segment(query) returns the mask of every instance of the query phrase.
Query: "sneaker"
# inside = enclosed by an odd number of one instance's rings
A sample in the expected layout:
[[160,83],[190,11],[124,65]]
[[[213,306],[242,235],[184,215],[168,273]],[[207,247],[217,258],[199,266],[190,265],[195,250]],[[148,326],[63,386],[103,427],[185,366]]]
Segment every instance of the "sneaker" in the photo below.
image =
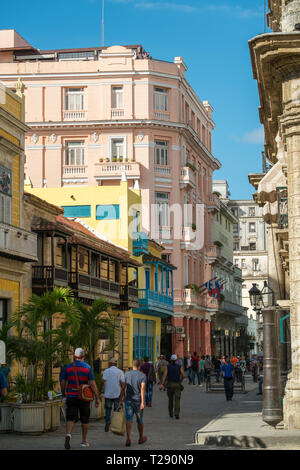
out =
[[82,448],[86,448],[90,447],[89,443],[81,443],[80,446]]
[[71,448],[70,444],[71,434],[67,434],[65,437],[65,442],[64,446],[66,450],[69,450]]
[[180,417],[179,416],[175,416],[176,419],[180,419]]
[[106,423],[105,426],[105,432],[109,432],[110,423]]
[[143,437],[139,439],[138,443],[140,444],[144,444],[147,440],[147,438],[148,437],[144,436]]
[[127,447],[131,446],[131,441],[132,440],[128,439],[127,438],[125,446]]
[[172,419],[173,418],[173,414],[169,413],[169,415]]

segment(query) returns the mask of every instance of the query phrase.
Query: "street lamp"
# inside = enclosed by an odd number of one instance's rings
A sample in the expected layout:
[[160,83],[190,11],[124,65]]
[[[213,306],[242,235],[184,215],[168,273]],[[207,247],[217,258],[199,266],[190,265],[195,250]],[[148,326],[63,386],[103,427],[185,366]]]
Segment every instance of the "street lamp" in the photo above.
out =
[[261,296],[263,307],[263,308],[267,308],[274,307],[275,305],[275,297],[274,292],[268,285],[267,281],[264,281],[264,286],[261,292]]
[[258,289],[257,284],[253,284],[253,287],[249,290],[250,302],[252,307],[255,312],[260,313],[260,312],[263,307],[263,305],[262,292]]
[[279,315],[279,308],[275,306],[275,298],[274,291],[269,287],[267,282],[264,280],[264,286],[261,292],[254,283],[249,292],[251,305],[258,314],[263,314],[263,334],[264,366],[263,389],[263,411],[262,416],[264,421],[275,428],[277,424],[282,421],[283,416],[281,398],[280,369],[280,360],[278,335]]

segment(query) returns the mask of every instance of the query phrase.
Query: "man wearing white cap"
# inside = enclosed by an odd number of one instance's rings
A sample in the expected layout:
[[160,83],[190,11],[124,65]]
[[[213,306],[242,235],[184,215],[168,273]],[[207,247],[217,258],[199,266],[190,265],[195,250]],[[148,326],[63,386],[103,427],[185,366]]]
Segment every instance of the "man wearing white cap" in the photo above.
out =
[[87,441],[88,426],[90,413],[90,403],[79,398],[79,390],[78,385],[89,385],[94,395],[96,402],[96,407],[100,406],[100,399],[93,372],[90,365],[83,361],[84,359],[84,352],[82,348],[77,348],[74,353],[74,361],[65,367],[61,377],[61,386],[62,394],[67,397],[66,406],[66,416],[67,422],[66,426],[65,449],[70,449],[70,444],[71,434],[75,423],[78,419],[79,414],[82,427],[82,442],[80,446],[84,448],[90,447]]
[[[177,364],[177,355],[173,354],[167,367],[164,373],[160,387],[161,391],[163,389],[165,381],[168,380],[167,387],[167,393],[169,400],[169,414],[171,418],[173,418],[175,410],[175,419],[179,419],[180,409],[180,401],[181,397],[182,385],[181,384],[184,378],[184,371],[181,365]],[[175,398],[175,409],[174,411],[174,396]]]

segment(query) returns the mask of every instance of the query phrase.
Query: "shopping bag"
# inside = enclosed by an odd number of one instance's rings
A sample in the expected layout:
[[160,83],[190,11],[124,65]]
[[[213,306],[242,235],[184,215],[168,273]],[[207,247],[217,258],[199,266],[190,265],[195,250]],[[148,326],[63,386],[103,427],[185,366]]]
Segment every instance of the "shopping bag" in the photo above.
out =
[[115,434],[124,436],[126,432],[126,419],[125,414],[123,410],[113,411],[112,415],[110,427],[110,431],[111,431]]

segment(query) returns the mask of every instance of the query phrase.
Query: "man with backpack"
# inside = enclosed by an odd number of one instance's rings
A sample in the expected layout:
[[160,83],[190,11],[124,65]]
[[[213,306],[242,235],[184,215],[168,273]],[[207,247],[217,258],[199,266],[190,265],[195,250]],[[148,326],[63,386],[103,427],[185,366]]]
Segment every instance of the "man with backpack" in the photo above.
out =
[[144,373],[147,378],[146,389],[145,400],[146,398],[146,406],[151,408],[152,404],[153,386],[153,383],[156,383],[156,379],[154,367],[152,363],[151,364],[150,359],[149,357],[145,357],[144,359],[144,363],[142,365],[140,370]]
[[[177,355],[173,354],[167,367],[164,373],[160,387],[161,391],[163,389],[165,381],[168,380],[167,388],[167,392],[169,400],[169,414],[172,419],[175,411],[175,418],[179,419],[180,410],[180,406],[181,392],[183,389],[182,382],[184,378],[184,372],[183,367],[177,364]],[[175,399],[175,410],[174,407],[174,397]]]
[[82,348],[77,348],[74,353],[74,361],[65,367],[61,377],[61,389],[63,396],[67,396],[66,407],[66,426],[65,449],[69,451],[72,431],[75,423],[78,419],[79,414],[82,427],[82,443],[79,445],[84,448],[90,447],[87,441],[88,426],[90,414],[90,401],[85,401],[81,388],[83,386],[89,386],[96,400],[96,407],[100,406],[100,399],[93,372],[90,365],[83,361],[84,359],[84,352]]

